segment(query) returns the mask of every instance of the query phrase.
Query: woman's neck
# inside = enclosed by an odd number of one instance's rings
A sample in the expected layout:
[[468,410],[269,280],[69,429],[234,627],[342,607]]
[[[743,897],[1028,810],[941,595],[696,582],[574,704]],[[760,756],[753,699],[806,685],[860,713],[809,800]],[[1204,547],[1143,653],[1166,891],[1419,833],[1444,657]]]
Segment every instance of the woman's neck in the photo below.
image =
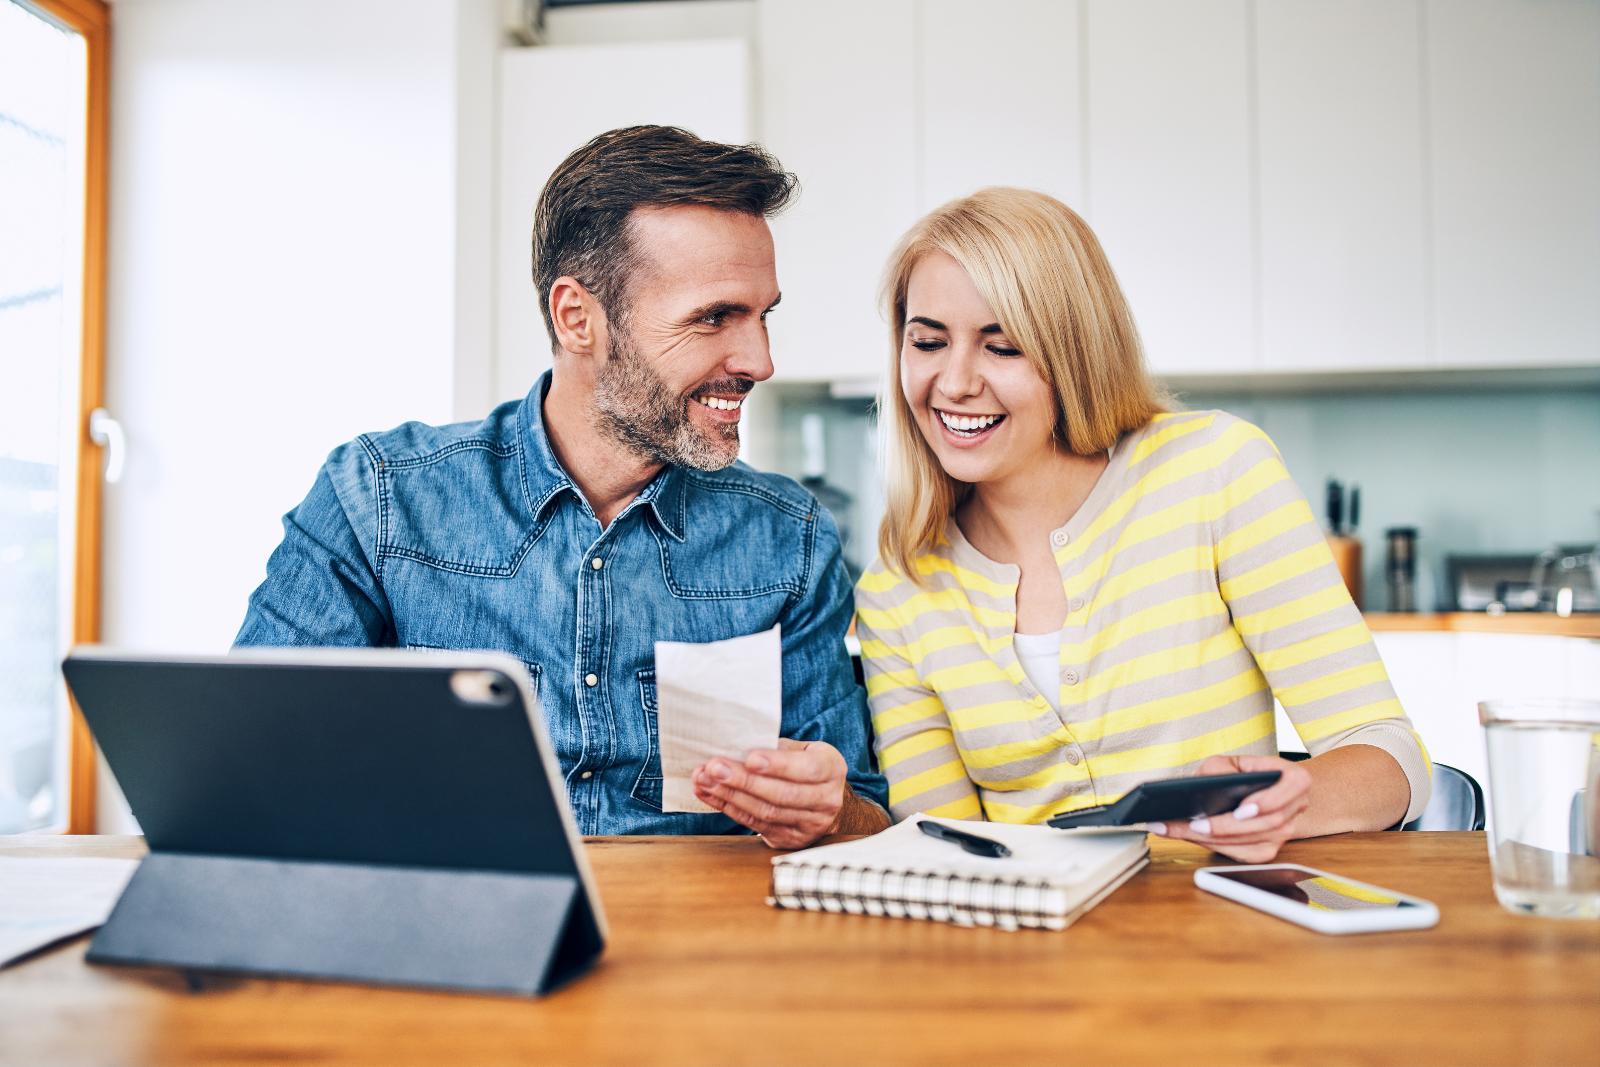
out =
[[998,562],[1019,563],[1031,547],[1047,543],[1048,534],[1070,520],[1088,497],[1109,462],[1104,453],[1089,457],[1053,449],[1047,456],[1003,478],[976,484],[971,494],[955,514],[964,535],[979,551]]

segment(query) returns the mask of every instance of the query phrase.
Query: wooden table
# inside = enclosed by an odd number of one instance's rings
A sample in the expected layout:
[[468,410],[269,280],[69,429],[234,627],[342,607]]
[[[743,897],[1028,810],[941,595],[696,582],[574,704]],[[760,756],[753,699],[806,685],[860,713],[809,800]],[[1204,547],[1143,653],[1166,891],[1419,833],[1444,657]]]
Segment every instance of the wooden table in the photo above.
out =
[[[1293,844],[1282,857],[1430,898],[1441,907],[1442,923],[1432,931],[1337,938],[1317,935],[1194,889],[1190,871],[1213,858],[1192,846],[1154,839],[1152,865],[1065,933],[966,930],[931,923],[777,911],[763,904],[771,854],[753,839],[595,839],[588,846],[611,925],[610,947],[595,971],[542,1001],[224,977],[85,965],[83,938],[0,972],[0,1061],[19,1064],[562,1064],[940,1064],[1123,1063],[1600,1064],[1600,924],[1512,917],[1494,903],[1482,833],[1392,833],[1352,835]],[[137,838],[8,839],[0,855],[139,855]]]

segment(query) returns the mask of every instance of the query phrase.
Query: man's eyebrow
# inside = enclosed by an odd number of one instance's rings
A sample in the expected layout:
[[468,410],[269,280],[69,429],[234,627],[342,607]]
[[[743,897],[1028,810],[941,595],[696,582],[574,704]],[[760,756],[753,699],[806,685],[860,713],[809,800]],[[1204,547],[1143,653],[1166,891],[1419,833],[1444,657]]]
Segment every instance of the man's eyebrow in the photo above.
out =
[[730,314],[749,313],[752,309],[749,305],[732,301],[719,300],[698,307],[688,313],[685,320],[691,322],[715,314]]
[[932,329],[944,331],[948,328],[941,322],[925,316],[913,316],[907,320],[907,324],[919,324]]

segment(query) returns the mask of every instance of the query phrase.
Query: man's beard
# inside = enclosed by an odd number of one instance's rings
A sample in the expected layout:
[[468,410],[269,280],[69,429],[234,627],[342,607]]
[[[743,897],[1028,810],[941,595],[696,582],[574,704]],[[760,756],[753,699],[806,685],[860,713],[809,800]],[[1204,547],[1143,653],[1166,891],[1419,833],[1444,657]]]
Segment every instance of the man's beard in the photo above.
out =
[[[697,401],[673,393],[639,353],[624,327],[612,331],[609,356],[596,379],[595,399],[600,429],[632,451],[652,461],[710,471],[724,469],[737,459],[739,443],[738,423],[729,422],[704,430],[693,422],[688,405]],[[744,393],[754,386],[747,379],[721,379],[700,384],[698,392]]]

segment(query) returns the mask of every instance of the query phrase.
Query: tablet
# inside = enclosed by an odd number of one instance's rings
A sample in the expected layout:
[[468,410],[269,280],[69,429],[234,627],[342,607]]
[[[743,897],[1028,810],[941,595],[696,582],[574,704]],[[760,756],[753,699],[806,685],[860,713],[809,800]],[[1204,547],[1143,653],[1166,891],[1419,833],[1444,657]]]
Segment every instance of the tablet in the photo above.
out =
[[1047,824],[1058,829],[1131,826],[1143,823],[1182,820],[1231,812],[1248,796],[1277,782],[1281,776],[1280,771],[1258,771],[1216,775],[1182,777],[1150,781],[1139,785],[1112,804],[1077,810],[1052,817]]
[[68,684],[145,834],[150,852],[88,954],[96,962],[149,963],[533,994],[583,970],[604,947],[605,923],[558,765],[523,663],[505,654],[374,649],[244,649],[225,656],[160,656],[84,646],[62,665]]

